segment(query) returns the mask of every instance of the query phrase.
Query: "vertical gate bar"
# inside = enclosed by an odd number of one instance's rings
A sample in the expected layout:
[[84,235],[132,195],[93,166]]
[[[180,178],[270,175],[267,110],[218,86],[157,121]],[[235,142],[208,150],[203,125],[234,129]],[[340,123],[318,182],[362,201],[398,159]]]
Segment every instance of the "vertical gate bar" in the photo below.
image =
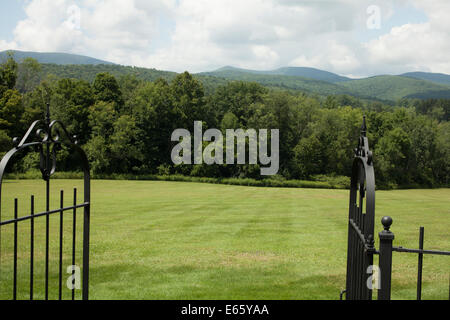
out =
[[33,296],[34,272],[34,195],[32,195],[31,198],[31,210],[30,231],[30,300],[33,300]]
[[64,194],[62,189],[60,192],[60,209],[61,207],[60,216],[60,232],[59,247],[60,245],[59,252],[59,300],[62,300],[62,274],[63,254],[63,216],[64,200]]
[[356,283],[356,253],[355,232],[352,228],[352,234],[351,232],[352,240],[352,244],[351,269],[352,267],[351,273],[352,271],[351,278],[351,294],[352,300],[355,299]]
[[[358,299],[359,277],[359,242],[358,242],[356,230],[354,230],[354,239],[355,253],[354,274],[355,279],[354,284],[354,299]],[[354,218],[354,222],[357,226],[358,224],[358,209],[359,211],[358,204],[358,199],[357,197],[355,205]]]
[[[353,288],[352,290],[353,270],[353,238],[352,227],[349,220],[348,227],[348,241],[347,248],[348,246],[347,253],[347,266],[346,287],[346,291],[345,295],[347,300],[351,300],[352,298],[352,294]],[[350,210],[349,219],[353,218],[352,217],[352,213],[353,207],[351,203],[350,204]]]
[[[357,262],[358,258],[357,256],[358,244],[356,241],[356,232],[352,227],[352,248],[353,246],[352,255],[352,300],[356,299],[357,298],[356,294],[356,290],[357,286],[356,287],[357,279]],[[355,201],[353,204],[353,209],[352,216],[353,222],[357,223],[356,222],[356,211],[358,207],[356,203],[356,199],[355,197]]]
[[[350,295],[352,300],[355,299],[356,283],[356,253],[357,247],[356,249],[355,235],[355,231],[352,227],[351,230],[351,245],[352,249],[351,256],[351,295]],[[355,219],[356,205],[354,202],[352,206],[353,208],[352,213],[352,217],[353,221]]]
[[[361,271],[361,296],[360,298],[364,300],[367,299],[367,286],[366,288],[367,268],[366,266],[367,262],[367,256],[365,250],[365,243],[361,242],[361,258],[362,262]],[[364,216],[363,212],[364,204],[364,197],[362,193],[361,195],[361,199],[360,220],[360,228],[362,233],[364,234],[365,227],[364,224]]]
[[[73,211],[73,223],[72,248],[72,266],[75,266],[76,252],[76,207],[75,207],[77,203],[77,190],[78,189],[74,188],[73,203],[74,206]],[[75,279],[73,277],[72,282],[72,300],[75,300],[75,288],[74,283]],[[75,273],[74,269],[72,272]]]
[[352,294],[353,290],[352,285],[353,287],[353,243],[352,241],[353,235],[351,231],[351,227],[349,223],[349,235],[348,252],[347,265],[348,263],[347,269],[348,267],[347,284],[346,299],[351,301],[352,297]]
[[[418,269],[417,288],[417,300],[421,300],[422,282],[422,278],[423,258],[423,253],[419,253],[418,256]],[[424,243],[424,227],[420,227],[419,240],[419,249],[423,251]]]
[[351,213],[351,201],[349,207],[348,233],[347,237],[348,241],[347,246],[347,264],[346,285],[346,290],[345,294],[346,300],[350,300],[351,298],[351,272],[352,268],[351,263],[352,257],[351,236],[351,227],[350,223]]
[[90,176],[89,167],[86,157],[86,162],[84,176],[84,202],[87,204],[84,208],[83,234],[83,279],[82,300],[89,300],[89,252],[90,230]]
[[[361,255],[361,244],[360,239],[356,239],[357,243],[357,292],[356,290],[357,295],[357,299],[360,300],[361,298],[361,276],[362,278],[361,270],[362,266]],[[356,212],[356,224],[359,228],[360,227],[360,223],[361,201],[361,196],[359,191],[360,189],[359,182],[357,186],[358,192],[358,206]]]
[[[369,256],[367,252],[366,251],[366,246],[365,248],[366,243],[362,243],[363,264],[363,270],[362,270],[364,275],[362,288],[363,292],[363,297],[361,297],[365,300],[369,300],[369,292],[370,290],[367,285],[367,281],[369,276],[367,272],[369,264],[368,262],[369,260]],[[366,239],[365,228],[365,215],[366,214],[362,213],[362,218],[361,229]]]
[[392,223],[392,218],[388,217],[382,217],[382,223],[384,227],[383,231],[379,233],[380,244],[379,255],[379,264],[381,276],[380,277],[380,288],[378,291],[378,300],[390,300],[391,294],[391,284],[392,262],[392,244],[394,239],[394,235],[389,229]]
[[360,251],[360,242],[358,238],[356,241],[357,252],[356,253],[356,262],[357,260],[356,267],[356,288],[355,292],[356,296],[356,299],[360,300],[360,284],[361,274],[360,270],[361,270]]
[[83,234],[83,285],[82,300],[88,300],[89,284],[89,243],[90,221],[90,203],[84,207],[84,211]]
[[49,275],[49,212],[48,214],[49,208],[49,202],[50,184],[49,180],[46,180],[46,212],[47,210],[46,217],[46,238],[45,246],[46,250],[45,257],[45,300],[48,300],[49,283],[48,279]]
[[[373,266],[373,254],[369,254],[368,257],[368,266]],[[372,300],[373,289],[366,288],[368,289],[367,298],[368,300]]]
[[17,300],[17,243],[18,223],[17,221],[18,217],[18,199],[16,198],[15,197],[14,204],[14,247],[13,276],[13,300]]

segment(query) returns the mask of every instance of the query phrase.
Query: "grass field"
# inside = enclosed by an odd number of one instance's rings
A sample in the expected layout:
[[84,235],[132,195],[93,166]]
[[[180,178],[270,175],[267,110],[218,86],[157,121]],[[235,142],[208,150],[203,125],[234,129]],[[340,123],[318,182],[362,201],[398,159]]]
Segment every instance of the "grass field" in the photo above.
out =
[[[347,190],[265,188],[159,181],[111,181],[93,180],[92,186],[90,299],[339,299],[339,293],[345,286],[348,195]],[[376,220],[376,232],[381,231],[380,218],[385,215],[392,215],[394,222],[391,229],[395,234],[394,244],[417,249],[419,226],[425,226],[425,249],[450,250],[450,190],[446,189],[422,190],[377,191]],[[19,217],[29,213],[29,195],[35,193],[38,212],[43,209],[44,182],[36,180],[10,180],[3,183],[2,198],[2,220],[12,217],[12,195],[19,195]],[[423,299],[449,299],[450,256],[426,256],[424,258]],[[415,299],[417,254],[394,253],[392,299]],[[12,270],[12,226],[2,227],[0,290],[0,299],[11,298]],[[19,269],[18,276],[19,298],[26,299],[29,282],[28,248],[29,244],[29,222],[19,223]],[[36,219],[35,298],[43,298],[44,218]],[[59,218],[58,214],[51,217],[51,277],[50,298],[57,299],[58,245]],[[52,208],[59,207],[59,189],[65,189],[65,205],[72,204],[72,188],[77,186],[82,195],[82,182],[77,180],[54,180],[52,186]],[[68,211],[63,219],[67,235],[64,240],[64,270],[70,264],[72,215]],[[81,242],[77,241],[77,264],[81,261]],[[77,239],[81,238],[82,218],[79,214]],[[70,290],[64,289],[64,297],[69,298]]]

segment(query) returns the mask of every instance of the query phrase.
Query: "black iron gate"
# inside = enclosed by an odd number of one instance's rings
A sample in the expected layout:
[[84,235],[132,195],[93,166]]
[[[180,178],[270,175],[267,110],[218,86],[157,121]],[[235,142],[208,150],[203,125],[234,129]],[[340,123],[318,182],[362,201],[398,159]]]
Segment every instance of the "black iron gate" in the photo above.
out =
[[350,191],[350,197],[348,227],[348,241],[347,274],[346,291],[347,299],[371,299],[372,292],[366,285],[368,268],[373,265],[374,237],[375,197],[375,181],[372,157],[372,153],[369,149],[368,140],[366,136],[366,124],[364,119],[361,129],[361,133],[358,146],[355,150],[355,157],[353,162]]
[[[1,250],[2,228],[13,226],[13,238],[14,244],[12,257],[13,261],[12,289],[11,296],[14,301],[17,297],[18,285],[17,281],[18,273],[18,224],[28,222],[29,226],[30,238],[29,249],[29,297],[32,301],[34,296],[35,256],[35,221],[40,218],[45,219],[45,279],[44,294],[46,301],[49,297],[49,253],[50,231],[50,216],[59,214],[59,251],[58,298],[62,300],[63,284],[63,270],[62,266],[63,252],[64,215],[72,214],[72,228],[71,261],[73,268],[71,275],[75,276],[76,256],[76,244],[77,210],[83,212],[82,261],[82,279],[81,284],[82,288],[82,299],[87,301],[89,292],[89,246],[90,224],[90,175],[89,164],[85,153],[78,145],[76,136],[70,136],[62,123],[57,120],[51,121],[49,107],[48,104],[45,119],[36,121],[32,124],[22,139],[13,138],[14,147],[3,158],[0,163],[0,282],[9,280],[2,276],[2,254]],[[40,161],[39,165],[46,187],[45,212],[35,212],[35,197],[31,194],[29,211],[25,214],[19,216],[19,206],[17,197],[14,201],[14,219],[2,220],[1,211],[1,193],[4,176],[8,165],[14,157],[21,151],[29,152],[34,151],[39,153]],[[56,209],[50,209],[50,178],[55,173],[57,152],[64,145],[78,155],[80,168],[84,174],[84,198],[82,203],[77,203],[77,189],[73,189],[73,205],[64,207],[64,191],[60,191],[60,206]],[[71,295],[73,301],[75,298],[75,278],[72,278]]]
[[[378,300],[389,300],[391,296],[392,252],[418,253],[417,300],[421,300],[422,278],[422,263],[424,254],[450,255],[449,251],[423,250],[424,227],[420,227],[419,244],[419,249],[411,249],[393,246],[394,235],[390,230],[393,221],[391,217],[386,216],[381,219],[384,230],[379,233],[379,251],[375,248],[374,241],[375,195],[375,178],[373,164],[373,154],[369,149],[368,140],[366,136],[367,131],[365,117],[364,117],[358,146],[355,150],[355,154],[353,162],[351,181],[348,227],[347,269],[346,282],[346,289],[341,292],[341,300],[345,294],[347,300],[372,300],[372,280],[378,273]],[[373,258],[375,254],[379,255],[379,266],[373,266]],[[376,267],[378,272],[374,273]]]

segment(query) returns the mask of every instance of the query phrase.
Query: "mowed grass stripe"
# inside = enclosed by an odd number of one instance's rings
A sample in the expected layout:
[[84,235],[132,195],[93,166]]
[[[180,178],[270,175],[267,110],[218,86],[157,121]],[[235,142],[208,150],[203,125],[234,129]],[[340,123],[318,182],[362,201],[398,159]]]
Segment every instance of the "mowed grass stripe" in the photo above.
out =
[[[345,286],[347,235],[348,190],[262,188],[194,183],[154,181],[111,181],[93,180],[92,185],[91,251],[90,299],[339,299],[339,293]],[[392,230],[396,236],[395,245],[416,248],[418,244],[418,229],[421,224],[425,227],[425,248],[450,250],[450,189],[377,191],[376,232],[381,231],[380,218],[390,214],[394,220]],[[45,189],[41,180],[6,181],[2,191],[2,220],[11,213],[14,195],[19,195],[19,215],[25,215],[29,209],[29,195],[35,194],[37,206],[44,207]],[[450,268],[449,257],[424,257],[423,299],[447,299]],[[393,278],[393,299],[415,299],[417,256],[394,253]],[[6,227],[2,232],[2,272],[0,298],[9,298],[11,280],[7,276],[12,234]],[[69,205],[73,187],[78,187],[79,202],[83,193],[82,182],[77,180],[53,180],[52,185],[52,209],[59,205],[59,190],[64,189],[67,195],[65,200]],[[19,297],[26,298],[28,279],[27,248],[23,247],[23,252],[19,252]],[[57,254],[58,218],[52,219],[51,252]],[[70,263],[70,242],[65,250],[65,263]],[[82,218],[79,219],[77,239],[81,240]],[[25,228],[19,241],[29,241]],[[64,228],[70,232],[70,218]],[[42,298],[42,292],[36,292],[37,298]],[[81,262],[80,250],[76,261]],[[50,288],[55,292],[56,285]],[[76,246],[81,249],[81,242]]]

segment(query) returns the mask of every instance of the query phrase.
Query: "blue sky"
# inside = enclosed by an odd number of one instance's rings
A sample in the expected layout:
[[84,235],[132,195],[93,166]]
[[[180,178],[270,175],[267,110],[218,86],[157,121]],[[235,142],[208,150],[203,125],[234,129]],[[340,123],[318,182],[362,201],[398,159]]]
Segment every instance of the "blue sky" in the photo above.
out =
[[13,32],[16,26],[18,21],[27,18],[24,9],[24,2],[15,0],[15,1],[8,0],[6,1],[2,1],[0,15],[0,39],[9,41],[13,40]]
[[397,4],[393,6],[393,11],[392,15],[382,22],[379,29],[361,29],[360,40],[365,41],[376,38],[384,34],[390,33],[391,28],[401,26],[408,23],[413,24],[428,22],[429,20],[424,11],[418,9],[411,5],[406,3],[407,4]]
[[[450,12],[450,1],[400,0],[396,1],[378,0],[295,1],[291,0],[154,0],[150,1],[90,0],[75,1],[71,0],[18,0],[0,2],[0,50],[12,49],[47,52],[62,52],[82,54],[122,64],[176,71],[206,71],[228,65],[252,69],[271,69],[283,66],[308,66],[356,77],[384,73],[396,74],[408,71],[425,71],[450,73],[450,64],[446,56],[450,49],[450,26],[443,12]],[[379,28],[369,28],[368,20],[379,23]],[[379,12],[368,11],[373,5]]]

